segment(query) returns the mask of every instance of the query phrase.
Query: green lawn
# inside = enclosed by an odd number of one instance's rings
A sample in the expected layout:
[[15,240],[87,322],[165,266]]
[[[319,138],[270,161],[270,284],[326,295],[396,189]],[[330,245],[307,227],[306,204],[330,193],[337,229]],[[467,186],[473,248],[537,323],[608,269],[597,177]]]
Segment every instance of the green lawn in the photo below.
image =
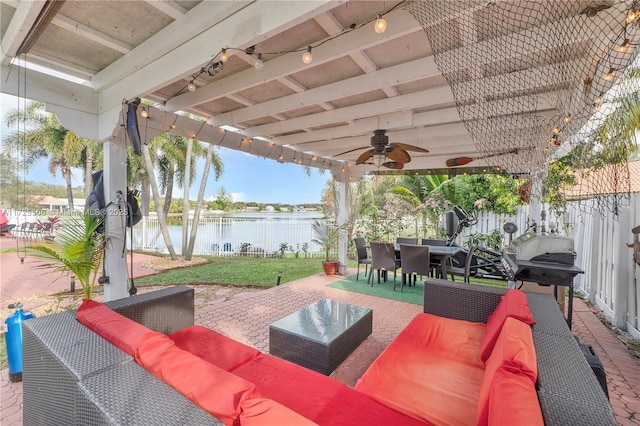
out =
[[279,271],[282,271],[281,284],[323,272],[321,260],[317,258],[264,258],[242,257],[207,257],[210,263],[203,265],[171,270],[166,272],[150,276],[135,279],[136,286],[141,285],[198,284],[202,283],[217,284],[230,284],[240,286],[246,285],[267,287],[276,286]]

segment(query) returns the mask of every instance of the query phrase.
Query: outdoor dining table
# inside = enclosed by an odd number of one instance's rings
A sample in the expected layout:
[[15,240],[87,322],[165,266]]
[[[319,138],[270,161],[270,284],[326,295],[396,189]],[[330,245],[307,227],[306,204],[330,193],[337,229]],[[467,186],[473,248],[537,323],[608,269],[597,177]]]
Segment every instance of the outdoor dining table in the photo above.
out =
[[[442,279],[446,279],[447,275],[447,264],[450,257],[455,256],[459,252],[463,250],[463,247],[449,246],[444,246],[428,245],[429,249],[430,263],[439,263],[441,268]],[[399,259],[401,265],[400,248],[400,244],[395,244],[394,246],[396,254],[396,259]]]

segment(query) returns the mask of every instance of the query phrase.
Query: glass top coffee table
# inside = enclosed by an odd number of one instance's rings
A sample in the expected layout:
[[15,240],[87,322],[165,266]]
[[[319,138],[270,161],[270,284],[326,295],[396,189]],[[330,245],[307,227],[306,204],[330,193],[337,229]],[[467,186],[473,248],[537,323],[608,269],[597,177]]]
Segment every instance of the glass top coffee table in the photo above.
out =
[[326,375],[330,374],[372,333],[372,309],[327,299],[322,299],[286,317],[271,324],[269,330],[269,353]]

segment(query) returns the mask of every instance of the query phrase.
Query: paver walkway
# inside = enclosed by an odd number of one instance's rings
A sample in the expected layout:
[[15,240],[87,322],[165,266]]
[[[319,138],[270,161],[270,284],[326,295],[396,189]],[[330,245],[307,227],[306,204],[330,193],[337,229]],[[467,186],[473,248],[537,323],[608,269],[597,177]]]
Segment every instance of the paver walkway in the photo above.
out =
[[[229,291],[229,287],[209,286],[196,286],[196,323],[212,328],[239,341],[268,352],[268,324],[324,297],[368,307],[373,309],[373,335],[357,348],[340,366],[333,374],[334,378],[352,387],[374,360],[416,313],[421,312],[421,306],[334,289],[326,285],[341,278],[317,275],[269,289],[258,291]],[[585,343],[593,345],[605,367],[611,404],[620,425],[640,425],[640,367],[637,360],[633,359],[621,343],[600,321],[582,300],[574,299],[573,332]],[[1,411],[0,422],[3,426],[22,425],[22,384],[8,382],[8,373],[6,369],[0,372]],[[14,265],[6,268],[5,255],[0,255],[1,281],[3,287],[6,279],[12,279]],[[33,277],[27,275],[21,283],[22,287],[38,286]]]

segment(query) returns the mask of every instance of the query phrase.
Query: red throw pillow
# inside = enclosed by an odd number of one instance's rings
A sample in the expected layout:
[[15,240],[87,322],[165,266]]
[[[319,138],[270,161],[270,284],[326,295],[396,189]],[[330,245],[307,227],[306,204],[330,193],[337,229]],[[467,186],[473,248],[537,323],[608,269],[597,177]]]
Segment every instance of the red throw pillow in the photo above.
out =
[[84,325],[114,345],[130,355],[134,356],[136,349],[142,340],[151,330],[136,322],[112,310],[101,303],[91,300],[84,300],[76,312],[76,316],[80,323]]
[[501,367],[496,372],[494,376],[491,392],[489,399],[488,420],[488,426],[518,425],[535,426],[540,426],[544,425],[543,417],[535,388],[529,377],[517,369],[506,367]]
[[489,415],[491,407],[491,396],[494,389],[496,372],[502,369],[506,369],[528,379],[530,386],[534,389],[537,376],[537,360],[530,326],[513,318],[507,318],[503,326],[490,357],[485,364],[485,369],[479,394],[477,414],[477,425],[487,425],[489,421]]
[[527,298],[525,293],[519,290],[513,289],[509,289],[501,298],[501,300],[495,310],[489,315],[480,353],[480,357],[483,362],[486,362],[490,355],[506,318],[511,317],[530,325],[536,324],[529,308]]
[[221,369],[188,352],[179,349],[169,337],[161,333],[151,332],[143,339],[136,353],[136,361],[155,376],[174,388],[194,403],[219,419],[227,425],[232,425],[239,415],[241,410],[241,403],[247,399],[261,397],[254,384]]

